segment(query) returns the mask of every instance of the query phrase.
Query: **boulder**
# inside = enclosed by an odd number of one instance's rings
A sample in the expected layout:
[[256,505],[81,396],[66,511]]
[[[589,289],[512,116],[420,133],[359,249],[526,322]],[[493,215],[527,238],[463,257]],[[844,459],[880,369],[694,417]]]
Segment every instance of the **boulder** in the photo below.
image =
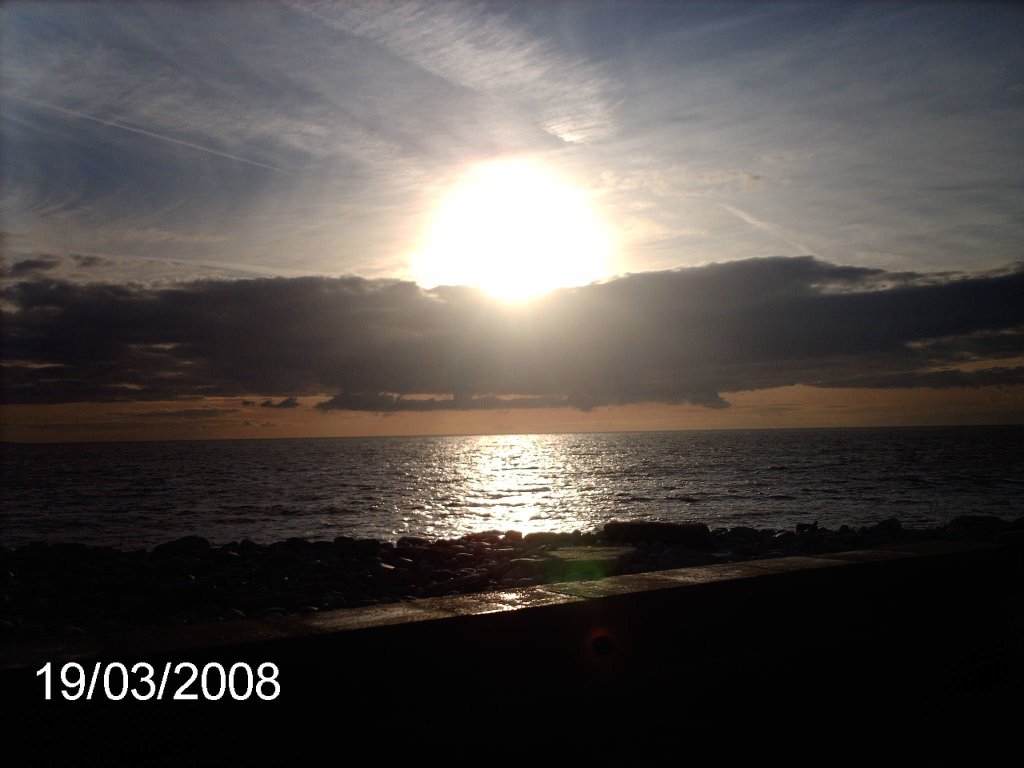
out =
[[967,515],[958,517],[951,521],[946,528],[947,532],[954,538],[974,539],[988,539],[1011,528],[1012,523],[993,516]]
[[561,546],[575,544],[579,538],[579,533],[541,532],[534,532],[526,535],[522,538],[522,544],[527,547],[554,546]]
[[692,548],[702,548],[710,542],[711,534],[709,527],[703,523],[632,522],[620,522],[615,521],[605,524],[603,531],[605,539],[611,542],[659,542],[679,544]]
[[879,522],[869,527],[872,533],[889,535],[893,534],[897,534],[902,531],[902,524],[898,519],[893,517]]
[[186,536],[173,541],[162,544],[154,548],[153,555],[167,555],[171,556],[194,555],[205,553],[211,549],[211,543],[206,539],[199,536]]

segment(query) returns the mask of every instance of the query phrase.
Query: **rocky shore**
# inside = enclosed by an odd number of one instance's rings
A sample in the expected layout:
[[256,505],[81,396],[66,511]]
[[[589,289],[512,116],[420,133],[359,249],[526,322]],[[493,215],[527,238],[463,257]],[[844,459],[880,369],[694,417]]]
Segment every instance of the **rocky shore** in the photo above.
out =
[[77,544],[35,543],[13,549],[0,547],[0,642],[27,641],[86,633],[115,632],[138,627],[303,613],[396,601],[752,559],[869,548],[929,539],[980,540],[1003,536],[1024,536],[1024,517],[1009,522],[998,517],[959,517],[943,528],[907,529],[895,518],[867,527],[830,530],[811,523],[786,531],[742,527],[711,529],[703,523],[612,522],[595,532],[551,533],[485,532],[439,541],[408,537],[393,542],[339,537],[332,541],[311,541],[295,538],[263,546],[248,540],[213,547],[205,538],[190,536],[146,550],[128,551]]

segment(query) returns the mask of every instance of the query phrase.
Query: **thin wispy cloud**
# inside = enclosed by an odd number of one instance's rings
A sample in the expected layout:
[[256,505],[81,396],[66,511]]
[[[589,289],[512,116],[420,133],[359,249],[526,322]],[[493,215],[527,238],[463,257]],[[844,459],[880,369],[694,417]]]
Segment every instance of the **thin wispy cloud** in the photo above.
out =
[[805,255],[814,252],[805,245],[791,238],[787,235],[777,226],[758,219],[746,212],[725,203],[717,203],[722,208],[746,223],[759,230],[767,232],[779,240],[791,246],[798,252],[797,255]]
[[157,140],[185,147],[231,160],[245,163],[277,172],[284,172],[280,168],[270,165],[172,137],[110,120],[103,119],[80,111],[66,108],[13,94],[11,98],[46,109],[53,110],[78,119],[91,121],[102,125],[142,135]]
[[382,5],[322,3],[299,3],[293,6],[333,27],[381,43],[400,57],[452,83],[501,99],[536,116],[544,130],[564,141],[574,143],[602,138],[614,133],[613,82],[595,66],[562,53],[552,42],[528,33],[502,14],[471,5],[453,3],[405,2]]
[[[472,163],[502,155],[533,155],[597,195],[622,247],[617,272],[771,254],[774,240],[839,262],[918,270],[997,266],[1018,257],[1020,237],[1024,69],[1011,30],[1019,27],[1022,12],[1009,6],[762,5],[740,7],[696,4],[259,3],[149,4],[54,4],[43,2],[7,6],[0,83],[4,120],[3,216],[38,249],[125,255],[123,232],[152,230],[212,236],[203,243],[168,240],[134,246],[133,254],[193,262],[249,260],[254,268],[285,267],[311,272],[401,276],[439,198]],[[731,210],[747,214],[744,228]]]

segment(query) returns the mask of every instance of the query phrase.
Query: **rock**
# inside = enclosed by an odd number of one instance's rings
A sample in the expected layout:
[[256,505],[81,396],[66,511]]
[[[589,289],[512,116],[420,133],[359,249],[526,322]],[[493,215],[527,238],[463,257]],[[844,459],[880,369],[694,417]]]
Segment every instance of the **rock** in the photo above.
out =
[[397,542],[396,547],[400,549],[406,547],[428,547],[432,542],[427,539],[416,537],[402,537]]
[[448,558],[448,554],[443,548],[415,545],[399,545],[394,551],[397,556],[404,557],[419,563],[425,562],[438,564]]
[[604,537],[611,542],[660,542],[680,544],[693,548],[702,548],[710,542],[711,534],[709,527],[703,523],[630,522],[613,522],[606,523],[603,529]]
[[53,546],[53,553],[59,557],[66,560],[72,559],[77,560],[81,560],[91,555],[90,549],[85,544],[79,543],[58,543]]
[[893,517],[879,522],[870,527],[870,531],[879,534],[892,534],[902,532],[902,524],[898,519]]
[[1012,523],[993,516],[959,516],[950,522],[946,527],[948,534],[956,538],[975,539],[987,539],[1011,528]]
[[724,550],[743,557],[753,556],[761,551],[771,542],[775,531],[757,529],[743,526],[739,526],[730,529],[715,531],[714,536],[716,548],[720,550]]
[[153,555],[164,556],[171,556],[194,555],[205,553],[211,549],[211,543],[206,539],[199,536],[186,536],[170,542],[156,546],[153,551]]
[[427,579],[431,577],[436,569],[436,566],[430,562],[426,561],[419,561],[414,564],[412,572],[425,579]]
[[818,521],[809,524],[805,523],[798,523],[796,526],[796,533],[799,535],[805,535],[817,532],[818,528]]
[[360,539],[356,540],[356,549],[362,556],[373,557],[380,555],[385,548],[377,539]]
[[243,539],[239,545],[239,552],[241,556],[247,558],[252,557],[258,554],[261,548],[256,543],[249,539]]
[[570,545],[578,541],[579,536],[567,533],[547,532],[536,532],[527,534],[522,540],[523,544],[530,547],[549,546],[561,546]]
[[498,531],[484,531],[465,535],[462,540],[469,542],[479,542],[491,544],[495,544],[501,541],[503,534]]
[[337,552],[332,541],[317,540],[312,542],[313,548],[317,554],[317,557],[324,558],[328,558],[336,556]]
[[262,553],[258,561],[259,567],[275,571],[279,571],[294,566],[303,562],[303,558],[301,554],[292,549],[285,546],[283,542],[276,542],[268,547],[267,551]]
[[169,593],[184,593],[191,592],[196,587],[196,580],[194,575],[190,574],[172,576],[164,581],[161,586]]
[[763,538],[765,532],[748,526],[737,526],[724,531],[725,535],[730,538],[746,540]]
[[492,578],[499,579],[505,576],[505,575],[512,567],[511,563],[508,559],[504,561],[500,561],[488,562],[483,566]]
[[346,536],[339,536],[334,539],[333,543],[336,549],[343,553],[354,553],[357,549],[357,544],[354,538]]
[[535,578],[544,574],[548,568],[549,559],[543,558],[516,558],[511,560],[506,564],[507,568],[503,574],[505,578],[515,578],[531,577]]

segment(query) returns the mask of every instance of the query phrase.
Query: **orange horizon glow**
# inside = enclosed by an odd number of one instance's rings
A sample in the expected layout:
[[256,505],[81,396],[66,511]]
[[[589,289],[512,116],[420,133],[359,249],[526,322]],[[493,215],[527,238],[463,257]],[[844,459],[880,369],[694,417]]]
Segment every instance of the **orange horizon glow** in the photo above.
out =
[[565,408],[377,413],[349,411],[317,411],[311,407],[325,397],[299,397],[300,408],[280,409],[241,404],[241,398],[209,398],[205,400],[0,406],[0,440],[8,442],[67,442],[330,437],[377,437],[692,430],[926,426],[1024,423],[1024,386],[935,389],[823,389],[800,385],[762,390],[722,394],[731,407],[716,409],[686,404],[644,403],[601,407],[588,411]]

